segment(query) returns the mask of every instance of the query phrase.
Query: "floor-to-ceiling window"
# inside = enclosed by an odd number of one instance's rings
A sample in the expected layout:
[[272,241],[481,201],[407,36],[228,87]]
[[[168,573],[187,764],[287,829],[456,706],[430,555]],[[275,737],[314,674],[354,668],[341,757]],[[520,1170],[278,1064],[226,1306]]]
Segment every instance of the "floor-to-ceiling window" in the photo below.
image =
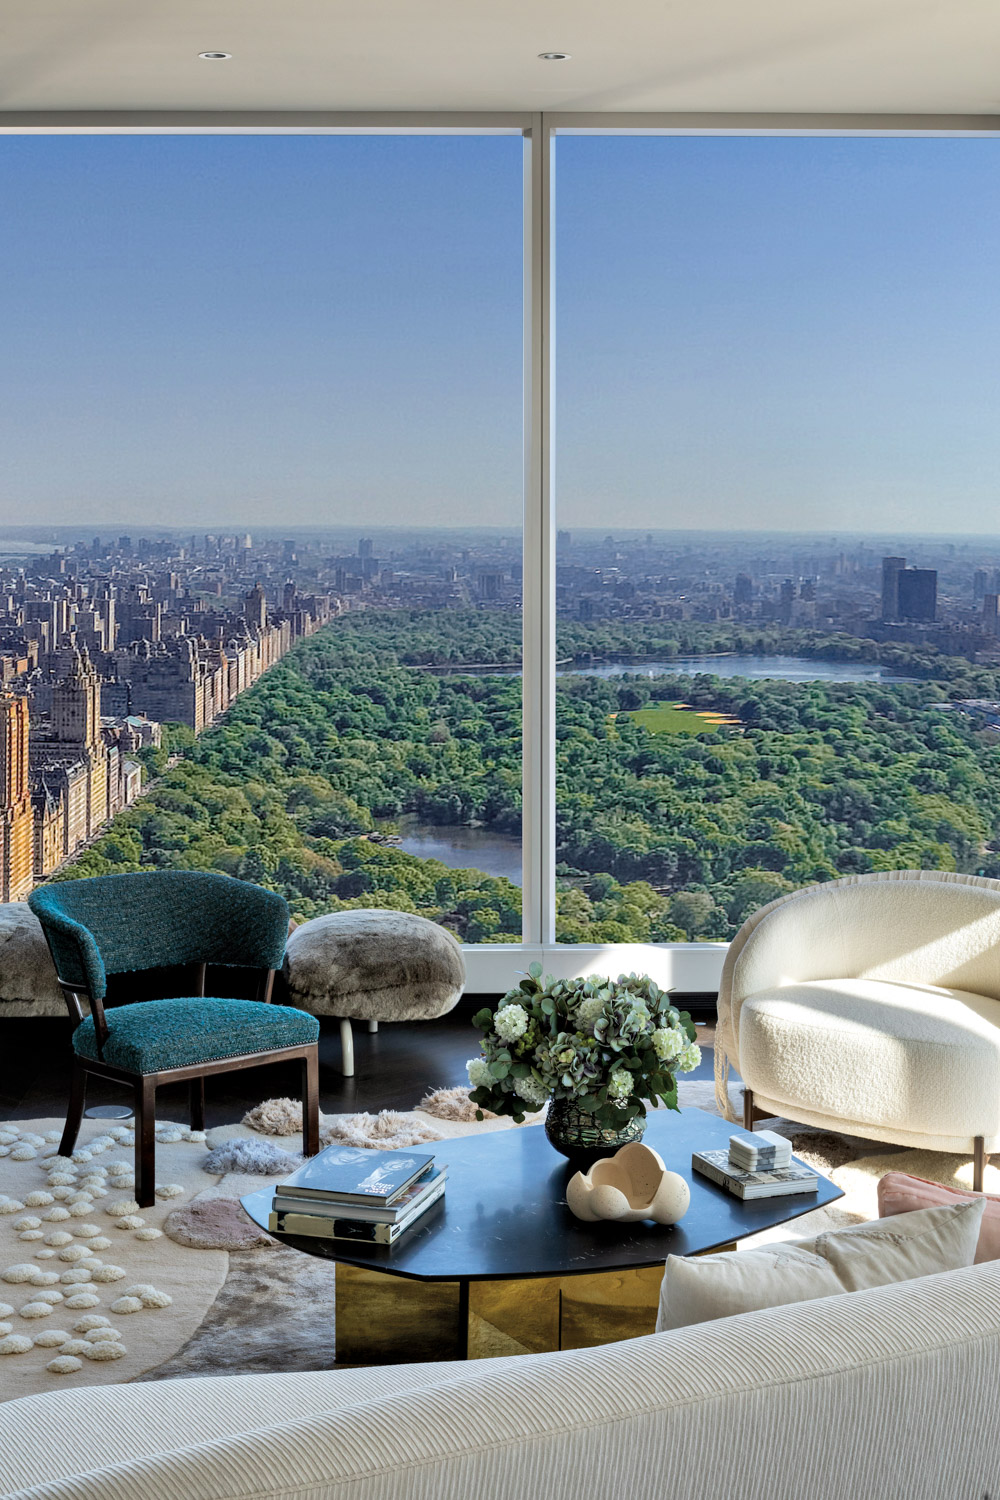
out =
[[[470,945],[547,944],[552,932],[565,947],[595,943],[605,969],[622,943],[657,944],[685,964],[699,938],[722,943],[759,904],[801,884],[859,870],[917,866],[999,873],[1000,559],[990,508],[1000,470],[992,281],[999,226],[991,192],[995,139],[962,136],[556,133],[555,205],[546,204],[548,125],[534,121],[527,201],[521,134],[268,134],[5,135],[1,151],[0,302],[3,324],[0,477],[0,639],[8,745],[23,744],[15,698],[30,693],[29,755],[4,781],[5,900],[35,877],[175,865],[222,869],[281,888],[300,917],[348,905],[406,906],[442,921]],[[556,309],[557,422],[547,423],[549,293]],[[556,720],[546,705],[547,622],[555,624]],[[498,964],[470,951],[472,987],[500,983]],[[680,988],[711,989],[722,949],[703,971]],[[544,563],[552,518],[557,531],[554,575]],[[553,206],[556,256],[548,262],[547,208]],[[522,653],[529,710],[522,758]],[[536,857],[555,825],[555,860]],[[88,711],[99,678],[103,724]]]
[[1000,547],[995,516],[1000,480],[997,142],[991,138],[565,134],[557,139],[558,554],[557,932],[562,943],[727,939],[756,907],[790,889],[856,872],[912,867],[1000,874]]
[[521,935],[522,277],[523,141],[508,134],[62,134],[5,136],[0,143],[0,659],[10,699],[27,697],[30,719],[23,778],[12,782],[3,817],[22,859],[3,899],[17,899],[37,880],[163,867],[217,869],[280,889],[298,919],[349,906],[399,907],[435,918],[470,943],[511,943]]

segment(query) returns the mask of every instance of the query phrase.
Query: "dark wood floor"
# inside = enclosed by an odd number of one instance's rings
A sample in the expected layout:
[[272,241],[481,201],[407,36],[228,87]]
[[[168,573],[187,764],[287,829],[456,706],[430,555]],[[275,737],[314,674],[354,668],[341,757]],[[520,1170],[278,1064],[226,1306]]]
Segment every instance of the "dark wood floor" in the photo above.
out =
[[[478,1052],[478,1034],[470,1020],[480,1002],[465,998],[457,1010],[437,1021],[381,1026],[378,1034],[369,1034],[365,1022],[354,1024],[356,1076],[346,1080],[340,1073],[339,1024],[334,1020],[321,1022],[320,1059],[321,1110],[326,1114],[389,1109],[410,1110],[432,1089],[467,1083],[464,1063]],[[0,1119],[34,1119],[64,1115],[70,1076],[70,1025],[67,1019],[5,1020],[0,1027]],[[219,1075],[206,1081],[206,1117],[208,1126],[238,1122],[246,1111],[267,1097],[298,1094],[298,1065],[276,1066]],[[158,1118],[185,1119],[187,1085],[166,1086],[157,1095]],[[93,1080],[87,1104],[132,1103],[125,1091],[101,1080]],[[703,1025],[698,1028],[704,1056],[696,1077],[712,1077],[711,1030]]]

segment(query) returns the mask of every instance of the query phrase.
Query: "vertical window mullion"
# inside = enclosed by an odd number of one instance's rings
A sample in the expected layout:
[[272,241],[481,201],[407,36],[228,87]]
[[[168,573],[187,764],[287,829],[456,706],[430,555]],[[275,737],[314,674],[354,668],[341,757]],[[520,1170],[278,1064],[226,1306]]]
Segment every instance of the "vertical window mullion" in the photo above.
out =
[[554,138],[543,116],[538,114],[525,138],[524,289],[525,351],[525,464],[523,645],[523,943],[549,945],[555,941],[555,545],[553,412],[554,384],[553,214],[552,210]]

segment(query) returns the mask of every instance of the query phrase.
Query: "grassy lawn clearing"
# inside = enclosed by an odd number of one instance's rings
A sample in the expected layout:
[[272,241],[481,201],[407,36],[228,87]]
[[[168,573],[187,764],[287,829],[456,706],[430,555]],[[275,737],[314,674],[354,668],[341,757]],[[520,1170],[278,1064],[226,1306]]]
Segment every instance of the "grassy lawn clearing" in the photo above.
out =
[[738,719],[711,711],[697,711],[676,702],[661,702],[630,712],[629,717],[653,733],[701,735],[713,733],[725,725],[739,725]]

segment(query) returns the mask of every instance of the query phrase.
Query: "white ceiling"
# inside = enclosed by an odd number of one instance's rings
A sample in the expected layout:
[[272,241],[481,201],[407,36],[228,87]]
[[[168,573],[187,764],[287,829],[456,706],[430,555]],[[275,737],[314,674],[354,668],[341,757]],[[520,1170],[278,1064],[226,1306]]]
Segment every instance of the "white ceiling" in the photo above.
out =
[[[158,0],[0,0],[0,111],[107,110],[488,110],[873,112],[991,114],[1000,112],[1000,3],[996,0]],[[228,63],[199,62],[197,53],[213,48],[234,54]],[[540,62],[538,52],[559,49],[573,54],[569,62]]]

